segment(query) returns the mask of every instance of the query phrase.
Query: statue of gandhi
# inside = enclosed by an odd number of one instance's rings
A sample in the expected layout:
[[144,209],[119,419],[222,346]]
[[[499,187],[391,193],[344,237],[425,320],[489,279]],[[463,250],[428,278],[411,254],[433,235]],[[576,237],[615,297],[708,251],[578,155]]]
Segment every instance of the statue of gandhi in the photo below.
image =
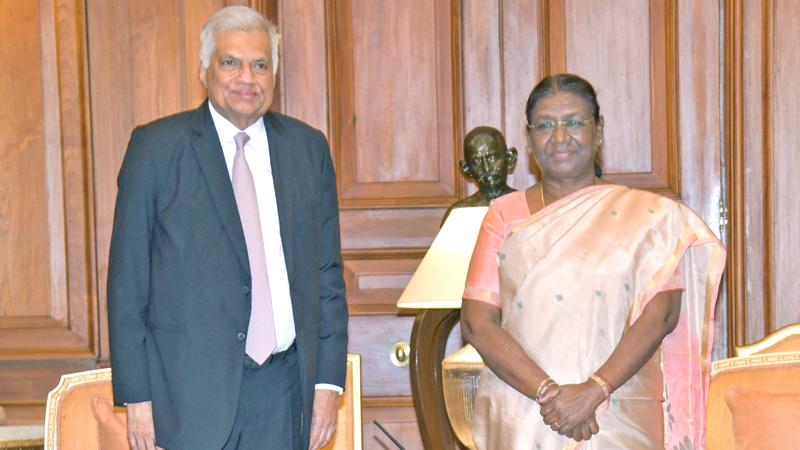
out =
[[464,207],[487,206],[491,200],[516,190],[507,185],[507,175],[514,167],[517,160],[517,151],[514,147],[508,148],[501,132],[495,128],[486,126],[480,126],[473,128],[464,138],[464,159],[460,161],[460,170],[468,178],[472,178],[478,184],[478,191],[471,195],[452,204],[445,213],[442,221],[442,225],[452,209]]

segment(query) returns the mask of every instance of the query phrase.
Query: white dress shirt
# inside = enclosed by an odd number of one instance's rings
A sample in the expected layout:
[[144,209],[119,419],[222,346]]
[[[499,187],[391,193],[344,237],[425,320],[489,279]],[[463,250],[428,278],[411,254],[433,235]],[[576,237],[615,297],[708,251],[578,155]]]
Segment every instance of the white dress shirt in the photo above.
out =
[[[229,176],[232,177],[233,162],[236,150],[234,136],[241,131],[247,133],[250,138],[243,149],[254,181],[267,265],[276,339],[276,352],[286,351],[294,341],[296,336],[288,277],[280,233],[280,224],[269,153],[269,143],[262,117],[244,130],[239,129],[219,113],[209,100],[208,104],[223,152]],[[317,384],[316,388],[334,389],[341,394],[342,387],[326,384]]]

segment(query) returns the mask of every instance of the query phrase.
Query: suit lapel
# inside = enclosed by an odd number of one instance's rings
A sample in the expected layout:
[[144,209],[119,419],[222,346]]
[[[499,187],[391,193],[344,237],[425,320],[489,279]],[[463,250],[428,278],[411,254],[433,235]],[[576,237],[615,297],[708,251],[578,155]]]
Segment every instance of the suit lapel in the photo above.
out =
[[268,112],[264,117],[264,121],[269,144],[270,162],[278,211],[281,237],[285,258],[287,272],[290,283],[294,281],[293,250],[292,244],[293,234],[293,214],[292,201],[294,186],[292,181],[297,174],[295,172],[291,142],[284,129],[277,120],[274,113]]
[[232,186],[218,135],[214,126],[206,101],[200,108],[192,125],[193,135],[192,145],[210,192],[213,202],[237,256],[244,269],[249,273],[249,263],[245,240]]

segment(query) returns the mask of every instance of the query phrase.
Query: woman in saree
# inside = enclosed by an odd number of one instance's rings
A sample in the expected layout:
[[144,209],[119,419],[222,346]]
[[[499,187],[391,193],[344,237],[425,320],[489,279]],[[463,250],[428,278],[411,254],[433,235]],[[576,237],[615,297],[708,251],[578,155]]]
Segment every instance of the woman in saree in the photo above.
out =
[[726,255],[723,246],[695,212],[680,203],[652,193],[611,184],[599,177],[596,157],[602,145],[604,121],[592,85],[576,75],[564,74],[545,78],[533,89],[526,106],[530,150],[541,171],[540,182],[524,191],[514,192],[493,200],[482,225],[470,265],[462,308],[462,333],[486,362],[474,404],[473,437],[479,449],[525,450],[598,449],[699,449],[705,447],[705,407],[709,376],[713,310]]

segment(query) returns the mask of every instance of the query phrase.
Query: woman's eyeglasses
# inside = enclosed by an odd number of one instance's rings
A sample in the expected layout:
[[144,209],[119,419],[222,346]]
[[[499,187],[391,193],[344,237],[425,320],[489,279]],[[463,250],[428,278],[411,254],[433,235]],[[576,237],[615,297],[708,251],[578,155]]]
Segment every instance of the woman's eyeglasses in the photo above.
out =
[[585,130],[588,123],[594,121],[594,117],[587,119],[577,119],[557,120],[547,119],[534,121],[533,123],[527,125],[528,129],[539,135],[546,136],[551,136],[559,126],[562,126],[567,133],[572,136],[577,136]]

